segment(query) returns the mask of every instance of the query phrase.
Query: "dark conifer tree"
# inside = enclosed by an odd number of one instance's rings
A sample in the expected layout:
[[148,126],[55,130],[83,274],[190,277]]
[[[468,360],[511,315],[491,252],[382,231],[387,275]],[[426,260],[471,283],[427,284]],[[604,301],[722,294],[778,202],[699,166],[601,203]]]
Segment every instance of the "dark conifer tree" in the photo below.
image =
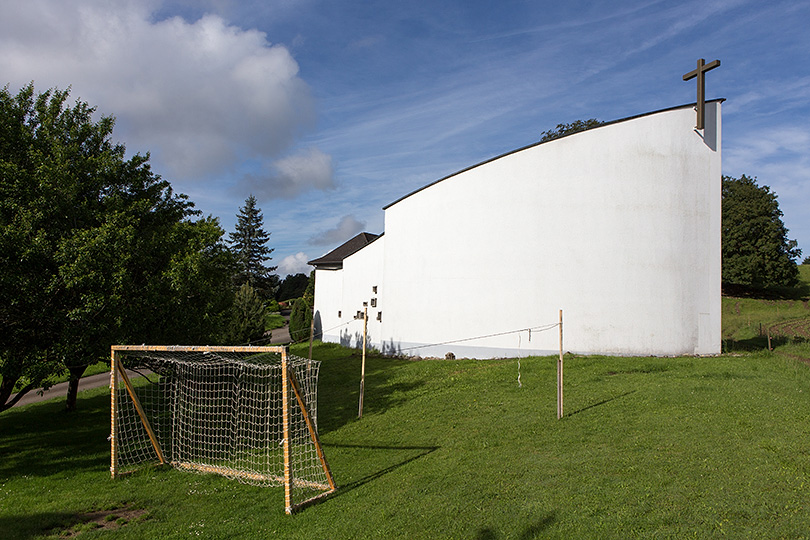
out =
[[266,245],[269,239],[269,235],[263,228],[263,216],[260,209],[256,205],[256,198],[252,194],[246,199],[244,207],[240,208],[234,233],[229,233],[229,243],[238,260],[238,271],[235,277],[235,284],[239,287],[244,284],[250,285],[264,300],[272,297],[277,287],[278,277],[272,273],[278,267],[272,266],[266,266],[265,263],[271,260],[270,254],[274,250]]

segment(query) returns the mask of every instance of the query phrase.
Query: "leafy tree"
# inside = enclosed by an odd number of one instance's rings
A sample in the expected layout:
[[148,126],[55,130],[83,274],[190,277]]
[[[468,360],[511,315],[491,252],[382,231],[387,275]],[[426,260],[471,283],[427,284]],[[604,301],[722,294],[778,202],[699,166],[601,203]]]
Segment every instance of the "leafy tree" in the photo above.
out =
[[783,214],[779,209],[776,194],[767,186],[758,186],[755,178],[742,175],[739,179],[727,176],[723,176],[722,199],[722,280],[725,285],[763,289],[780,286],[794,287],[798,282],[798,270],[795,259],[802,254],[795,241],[787,238],[788,231],[781,220]]
[[260,339],[263,335],[265,327],[265,307],[261,299],[256,292],[249,284],[245,283],[239,288],[234,299],[229,340],[232,344],[242,344]]
[[[112,343],[159,341],[173,343],[207,341],[220,332],[232,295],[227,279],[233,272],[232,258],[221,239],[223,232],[214,219],[187,220],[197,213],[184,195],[174,195],[169,184],[152,173],[146,156],[136,155],[126,160],[124,146],[109,142],[115,120],[107,115],[94,122],[95,109],[80,101],[67,107],[68,91],[51,90],[35,97],[32,83],[13,97],[5,86],[0,93],[0,322],[5,330],[0,335],[0,411],[12,406],[25,393],[47,383],[48,377],[66,369],[70,375],[67,408],[74,409],[78,381],[88,365],[107,358]],[[15,384],[22,383],[22,389],[12,398]]]
[[310,332],[310,328],[312,319],[312,305],[311,300],[305,297],[302,297],[295,300],[293,304],[290,316],[289,327],[290,336],[292,342],[299,342],[308,340]]
[[[305,290],[302,296],[294,301],[291,312],[289,326],[291,338],[293,342],[308,340],[313,316],[314,302],[314,293],[315,273],[314,269],[307,280]],[[304,277],[305,274],[298,274]]]
[[300,297],[304,295],[308,285],[309,279],[306,274],[302,273],[288,275],[281,283],[276,296],[278,301],[282,301]]
[[272,298],[278,286],[278,277],[271,273],[278,267],[272,266],[265,266],[265,262],[270,261],[273,249],[266,246],[270,236],[263,228],[263,216],[260,209],[256,207],[257,199],[251,194],[246,200],[244,207],[240,208],[234,233],[229,234],[231,249],[237,254],[238,270],[234,279],[237,286],[247,283],[259,293],[262,298],[267,299]]
[[308,279],[307,286],[304,292],[304,296],[309,298],[314,299],[315,293],[315,270],[312,270]]
[[577,120],[569,124],[558,124],[555,129],[542,132],[540,142],[545,142],[590,129],[603,125],[605,122],[595,119],[590,119],[586,120]]
[[807,257],[806,256],[802,262],[802,265],[810,265],[810,256]]

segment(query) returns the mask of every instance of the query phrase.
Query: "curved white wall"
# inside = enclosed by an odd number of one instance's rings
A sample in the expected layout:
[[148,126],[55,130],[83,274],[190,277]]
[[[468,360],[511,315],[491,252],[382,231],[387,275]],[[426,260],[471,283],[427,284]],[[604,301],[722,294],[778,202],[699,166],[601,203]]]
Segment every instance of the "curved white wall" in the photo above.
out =
[[344,294],[354,258],[382,256],[380,287],[384,287],[384,318],[374,343],[382,340],[405,353],[426,356],[446,353],[485,357],[556,351],[557,329],[541,333],[511,334],[441,346],[428,345],[555,323],[560,309],[564,309],[565,349],[572,352],[643,355],[709,354],[720,353],[720,207],[721,201],[720,102],[707,103],[705,134],[694,130],[695,113],[692,107],[683,107],[612,124],[519,151],[454,175],[386,208],[384,250],[373,244],[345,260]]

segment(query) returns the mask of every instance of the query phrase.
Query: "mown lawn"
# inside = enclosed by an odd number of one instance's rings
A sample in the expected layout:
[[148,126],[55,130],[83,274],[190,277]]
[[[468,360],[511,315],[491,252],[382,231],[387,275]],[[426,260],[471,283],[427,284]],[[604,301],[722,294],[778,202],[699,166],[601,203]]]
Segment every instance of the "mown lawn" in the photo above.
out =
[[278,313],[267,313],[265,317],[265,330],[271,330],[283,327],[288,323],[285,317]]
[[[340,491],[332,497],[293,516],[284,515],[282,490],[247,486],[221,478],[156,468],[114,481],[109,478],[109,397],[106,388],[81,394],[79,414],[65,415],[61,400],[14,409],[0,416],[0,538],[57,538],[68,531],[79,531],[81,539],[114,538],[521,538],[809,538],[810,532],[810,367],[798,359],[810,357],[807,343],[792,343],[776,350],[711,358],[644,358],[566,357],[564,419],[556,420],[556,359],[495,360],[412,361],[368,358],[364,418],[356,420],[360,364],[358,352],[329,345],[315,346],[315,357],[322,360],[319,408],[320,433]],[[79,524],[83,515],[96,510],[113,511],[109,521],[120,522],[115,533]]]

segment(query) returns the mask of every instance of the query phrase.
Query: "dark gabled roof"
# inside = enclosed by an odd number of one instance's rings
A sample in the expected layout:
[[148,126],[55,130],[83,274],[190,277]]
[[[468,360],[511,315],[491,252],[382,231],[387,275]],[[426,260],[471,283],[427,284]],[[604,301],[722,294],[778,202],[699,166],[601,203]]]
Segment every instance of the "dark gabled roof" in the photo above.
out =
[[[436,184],[470,170],[502,158],[534,147],[566,137],[578,134],[583,132],[575,132],[546,141],[537,142],[500,155],[489,159],[446,176],[437,180],[401,197],[393,202],[383,207],[383,211],[410,197]],[[654,111],[620,119],[606,122],[598,126],[589,128],[583,131],[588,131],[605,127],[619,123],[637,119],[646,116],[689,107],[695,107],[698,103],[691,103]],[[716,99],[706,100],[706,103],[718,102],[721,103],[725,101],[725,97]]]
[[370,233],[364,232],[359,234],[333,250],[319,258],[309,261],[308,264],[317,267],[328,267],[337,269],[342,267],[343,260],[379,238],[383,234],[377,235]]

